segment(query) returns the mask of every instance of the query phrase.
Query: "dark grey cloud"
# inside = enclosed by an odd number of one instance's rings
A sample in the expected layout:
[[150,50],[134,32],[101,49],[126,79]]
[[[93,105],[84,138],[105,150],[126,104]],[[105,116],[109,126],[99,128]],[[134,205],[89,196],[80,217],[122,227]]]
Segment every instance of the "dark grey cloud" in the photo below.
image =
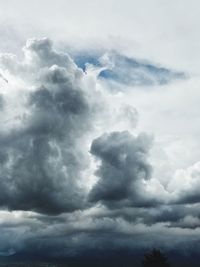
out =
[[[188,196],[195,196],[198,202],[198,173],[194,171],[194,180],[191,184],[190,190],[185,189],[174,193],[172,198],[154,178],[149,156],[152,138],[145,133],[134,135],[127,131],[113,131],[110,126],[114,129],[117,123],[120,129],[126,129],[125,125],[134,132],[138,117],[138,113],[136,109],[126,103],[107,106],[103,103],[109,91],[104,90],[102,100],[100,90],[96,92],[94,87],[97,77],[83,72],[67,54],[58,52],[54,50],[51,40],[45,38],[39,40],[35,39],[29,40],[24,48],[25,58],[21,60],[12,55],[0,55],[0,66],[5,72],[6,80],[9,76],[9,82],[2,85],[6,88],[5,93],[0,99],[0,123],[2,127],[0,133],[0,186],[1,190],[0,199],[0,256],[13,254],[26,255],[33,253],[38,256],[59,257],[87,255],[106,255],[122,251],[135,251],[139,249],[150,248],[156,245],[167,249],[176,248],[184,249],[198,239],[199,223],[200,217],[198,204],[194,205]],[[164,191],[168,197],[166,203],[161,196]],[[108,124],[110,132],[102,134]],[[98,179],[95,184],[92,180],[94,174]],[[185,236],[188,236],[188,245],[184,244]],[[173,191],[176,184],[176,180],[171,186]],[[149,72],[155,71],[149,66]],[[90,165],[94,158],[96,163]],[[109,96],[105,102],[109,104]],[[120,71],[115,67],[114,72]]]
[[[104,255],[109,258],[113,253],[119,253],[123,251],[126,253],[130,252],[134,253],[139,250],[149,249],[156,245],[166,250],[177,249],[183,253],[186,248],[189,253],[191,244],[198,240],[195,234],[194,229],[198,232],[198,228],[191,228],[192,222],[194,226],[195,221],[191,217],[187,218],[183,217],[180,221],[182,226],[178,226],[178,223],[171,226],[167,222],[163,223],[158,223],[155,221],[152,225],[146,224],[140,220],[136,220],[128,221],[119,215],[115,217],[110,214],[114,211],[107,210],[108,213],[97,209],[95,214],[87,214],[87,211],[64,214],[56,216],[49,216],[33,214],[28,214],[24,213],[24,217],[16,216],[14,222],[11,214],[6,219],[1,212],[1,219],[0,228],[3,233],[0,238],[0,250],[5,252],[11,249],[20,255],[24,255],[28,257],[30,254],[41,255],[44,257],[56,258],[65,257],[73,257],[78,258],[86,255],[89,257],[93,256],[100,257]],[[186,229],[182,224],[190,224]],[[150,212],[146,209],[146,213],[150,215],[152,211]],[[131,214],[140,210],[134,209]],[[185,243],[185,235],[187,235],[187,243]],[[197,243],[196,252],[200,246]],[[98,212],[101,216],[97,216]]]
[[93,141],[91,148],[91,153],[98,158],[101,162],[100,166],[96,173],[99,179],[92,189],[89,196],[90,201],[103,201],[105,204],[113,207],[117,204],[124,206],[129,205],[148,205],[149,196],[145,195],[145,191],[142,186],[142,181],[150,179],[152,168],[148,161],[148,154],[151,143],[151,138],[145,134],[142,134],[136,137],[132,136],[129,132],[114,132],[107,134],[105,134]]
[[0,134],[0,156],[1,164],[0,185],[2,192],[0,198],[0,206],[12,210],[32,210],[47,213],[57,213],[84,208],[86,190],[80,185],[81,181],[81,171],[85,169],[87,165],[87,154],[83,153],[80,143],[80,139],[91,127],[91,110],[92,104],[88,102],[86,94],[81,86],[81,72],[67,55],[59,54],[52,50],[52,44],[50,40],[46,39],[41,40],[33,40],[28,43],[26,47],[26,52],[31,59],[31,68],[34,64],[38,66],[39,75],[36,82],[40,86],[29,92],[25,104],[29,114],[22,120],[21,126]]

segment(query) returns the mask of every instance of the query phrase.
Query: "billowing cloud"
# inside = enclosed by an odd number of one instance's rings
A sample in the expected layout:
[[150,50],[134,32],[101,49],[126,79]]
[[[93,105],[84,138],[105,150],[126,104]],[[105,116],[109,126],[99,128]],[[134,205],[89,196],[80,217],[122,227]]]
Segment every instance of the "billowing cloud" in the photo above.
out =
[[[82,70],[68,54],[56,51],[48,38],[28,40],[23,50],[23,55],[1,54],[0,59],[0,125],[1,129],[0,134],[0,229],[2,233],[0,240],[0,256],[29,255],[51,257],[75,257],[91,255],[104,255],[122,252],[136,252],[141,249],[150,248],[155,245],[167,249],[188,247],[183,244],[186,235],[190,244],[198,241],[200,220],[198,187],[199,183],[199,162],[188,168],[175,168],[175,173],[171,171],[168,158],[170,147],[163,142],[153,141],[152,135],[147,133],[144,124],[157,125],[156,117],[152,116],[144,118],[144,114],[152,114],[148,105],[142,109],[143,97],[147,93],[143,87],[141,91],[133,90],[124,90],[125,83],[117,82],[121,89],[113,93],[109,88],[110,78],[103,81],[101,72],[113,67],[109,59],[103,58],[101,64],[88,65],[87,71]],[[122,76],[127,58],[117,57],[113,71]],[[152,104],[158,89],[153,82],[153,90],[148,90],[148,98]],[[153,68],[144,64],[145,74]],[[160,171],[163,167],[163,160],[167,170],[166,174]],[[160,74],[152,74],[160,81]],[[164,79],[169,80],[169,72]],[[163,99],[169,101],[164,94]],[[167,92],[162,88],[162,94]]]
[[168,185],[168,190],[172,193],[173,197],[173,202],[185,204],[199,203],[200,201],[200,196],[198,188],[199,188],[200,182],[200,162],[196,162],[195,164],[191,166],[186,169],[179,169],[176,171],[174,176],[170,181]]
[[101,162],[96,174],[99,178],[98,182],[94,186],[89,197],[91,201],[102,201],[114,207],[116,203],[123,205],[121,206],[132,205],[148,205],[149,196],[145,195],[144,184],[146,180],[150,179],[152,168],[147,159],[151,142],[151,138],[145,134],[141,134],[136,137],[132,136],[129,132],[113,132],[109,134],[105,134],[93,141],[91,148],[91,153],[101,160]]
[[[13,210],[31,210],[48,213],[57,213],[84,208],[85,191],[81,184],[81,171],[85,169],[87,165],[87,157],[83,153],[80,140],[91,127],[92,105],[87,98],[87,94],[84,90],[82,79],[83,73],[73,62],[67,55],[58,53],[53,50],[51,41],[49,39],[29,40],[25,48],[25,58],[22,63],[18,61],[16,65],[11,65],[13,58],[12,56],[2,56],[0,61],[3,69],[9,75],[22,79],[26,87],[31,83],[32,89],[26,90],[25,99],[23,102],[22,110],[18,110],[18,125],[10,125],[11,123],[2,118],[1,125],[4,129],[0,136],[1,174],[0,184],[2,191],[0,198],[0,206]],[[5,116],[11,114],[14,104],[8,99],[7,107],[5,107]],[[12,124],[16,117],[10,119]]]

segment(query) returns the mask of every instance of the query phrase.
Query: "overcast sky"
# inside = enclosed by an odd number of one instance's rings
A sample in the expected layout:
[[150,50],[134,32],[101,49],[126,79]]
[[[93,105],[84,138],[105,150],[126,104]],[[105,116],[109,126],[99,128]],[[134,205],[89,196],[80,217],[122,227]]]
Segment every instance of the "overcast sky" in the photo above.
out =
[[194,252],[199,251],[200,217],[200,149],[200,117],[199,96],[200,74],[199,45],[200,5],[198,0],[175,0],[171,1],[159,0],[85,0],[57,0],[29,1],[25,0],[7,1],[0,0],[0,187],[0,255],[8,256],[20,253],[55,257],[78,256],[91,251],[95,253],[117,251],[124,249],[128,251],[137,251],[159,246],[167,251]]

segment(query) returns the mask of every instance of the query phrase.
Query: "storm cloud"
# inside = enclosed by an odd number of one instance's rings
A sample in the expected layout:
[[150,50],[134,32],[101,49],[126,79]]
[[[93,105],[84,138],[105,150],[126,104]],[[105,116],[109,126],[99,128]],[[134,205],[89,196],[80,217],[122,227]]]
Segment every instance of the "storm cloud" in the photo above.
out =
[[100,178],[96,185],[94,185],[89,197],[91,201],[102,201],[111,206],[115,206],[116,203],[121,204],[123,207],[127,205],[148,205],[148,197],[145,193],[143,182],[146,180],[150,179],[152,168],[147,159],[148,155],[148,151],[151,145],[151,137],[141,133],[139,136],[135,137],[128,132],[111,132],[113,133],[105,134],[93,141],[91,148],[91,153],[102,161],[99,168],[96,172],[96,175]]
[[[100,74],[102,66],[91,65],[85,70],[78,67],[73,59],[66,53],[55,50],[52,41],[47,38],[28,40],[20,55],[0,54],[0,83],[1,87],[0,104],[0,209],[0,229],[2,233],[0,237],[0,255],[12,255],[16,254],[29,255],[34,252],[36,256],[60,257],[85,255],[110,254],[120,251],[134,251],[155,246],[168,249],[180,247],[185,250],[184,238],[188,235],[189,243],[198,241],[197,235],[200,223],[198,186],[199,182],[199,162],[188,168],[177,168],[173,174],[168,166],[167,179],[162,179],[158,169],[163,167],[162,156],[159,162],[155,159],[163,148],[151,132],[141,131],[144,113],[134,105],[135,98],[128,99],[130,91],[121,88],[118,93],[108,89]],[[124,62],[115,67],[115,71],[123,67]],[[182,179],[188,182],[182,184]]]
[[[57,53],[53,51],[50,39],[43,39],[41,40],[32,40],[28,41],[25,49],[25,59],[23,63],[18,63],[19,73],[26,68],[24,73],[25,79],[30,80],[34,87],[33,89],[26,93],[23,105],[26,114],[20,114],[18,126],[10,126],[9,123],[2,123],[5,132],[0,134],[1,174],[0,184],[2,191],[0,202],[0,206],[13,210],[33,210],[48,213],[57,213],[84,208],[85,191],[80,184],[81,182],[81,172],[87,165],[87,160],[81,148],[80,140],[91,127],[92,108],[92,104],[88,102],[87,94],[82,87],[81,82],[82,73],[67,55]],[[12,59],[8,57],[6,61],[2,60],[2,65],[8,67],[8,62]],[[10,73],[15,75],[15,71],[11,66]]]

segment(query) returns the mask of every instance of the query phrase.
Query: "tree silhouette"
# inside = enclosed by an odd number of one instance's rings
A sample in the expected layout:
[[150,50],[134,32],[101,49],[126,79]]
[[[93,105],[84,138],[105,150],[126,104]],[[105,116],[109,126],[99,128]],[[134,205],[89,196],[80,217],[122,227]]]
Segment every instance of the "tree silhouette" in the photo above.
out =
[[143,258],[142,263],[143,267],[170,267],[170,263],[169,265],[167,258],[161,251],[157,249],[153,249],[153,250],[149,252],[144,255],[144,260]]

